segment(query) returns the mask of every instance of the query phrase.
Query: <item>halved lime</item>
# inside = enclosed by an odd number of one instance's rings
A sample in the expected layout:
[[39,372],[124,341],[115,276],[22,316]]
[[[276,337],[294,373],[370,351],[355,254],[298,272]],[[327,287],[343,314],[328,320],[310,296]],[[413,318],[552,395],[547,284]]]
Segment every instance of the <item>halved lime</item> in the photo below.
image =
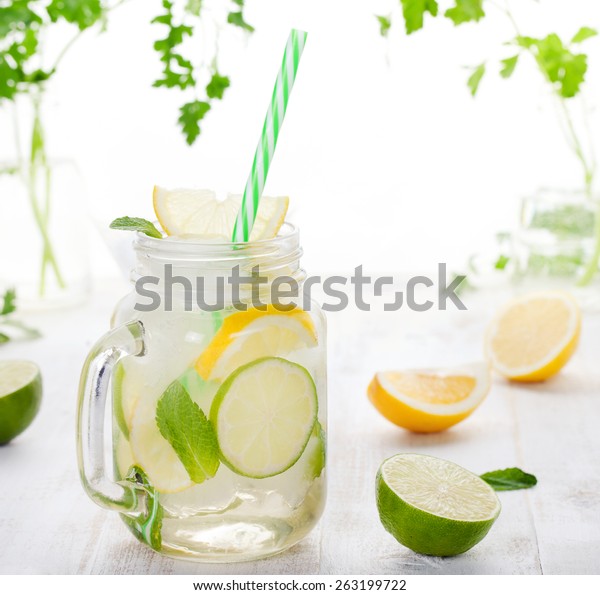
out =
[[39,369],[36,364],[28,361],[0,361],[0,444],[5,444],[14,438],[26,429],[34,419],[39,409],[42,395],[42,383]]
[[465,552],[481,541],[491,528],[500,512],[500,503],[493,489],[479,477],[454,463],[431,456],[416,454],[398,454],[384,461],[378,472],[376,482],[377,505],[382,524],[400,543],[416,552],[436,556],[452,556]]
[[312,377],[304,367],[282,358],[268,357],[259,359],[240,367],[229,376],[218,391],[211,408],[210,418],[216,430],[222,461],[235,472],[249,477],[262,478],[279,474],[293,465],[301,456],[313,431],[318,409],[316,388]]

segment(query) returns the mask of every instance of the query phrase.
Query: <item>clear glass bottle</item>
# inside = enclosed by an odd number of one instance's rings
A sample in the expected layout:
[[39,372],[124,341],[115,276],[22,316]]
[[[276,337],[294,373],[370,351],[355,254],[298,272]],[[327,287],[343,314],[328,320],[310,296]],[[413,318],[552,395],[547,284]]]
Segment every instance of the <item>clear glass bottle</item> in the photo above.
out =
[[[299,265],[301,251],[297,229],[285,223],[278,238],[243,244],[156,239],[138,234],[134,244],[138,260],[132,276],[137,289],[118,304],[113,319],[113,329],[93,347],[82,374],[79,408],[79,460],[83,484],[90,497],[103,507],[118,511],[139,540],[166,554],[215,561],[249,560],[272,555],[297,543],[316,525],[325,503],[326,385],[325,319],[319,307],[301,293],[305,274]],[[112,390],[113,477],[103,459],[105,402]],[[286,276],[285,288],[297,284],[296,306],[285,312],[269,298],[280,277]],[[288,371],[312,395],[305,406],[281,410],[297,400],[298,384],[286,384]],[[235,392],[251,395],[241,402],[242,410],[225,407]],[[237,271],[244,278],[238,294],[227,281]],[[218,444],[218,459],[211,456],[211,434]],[[259,287],[248,282],[259,274],[265,278]],[[258,401],[259,407],[247,411],[242,408]]]

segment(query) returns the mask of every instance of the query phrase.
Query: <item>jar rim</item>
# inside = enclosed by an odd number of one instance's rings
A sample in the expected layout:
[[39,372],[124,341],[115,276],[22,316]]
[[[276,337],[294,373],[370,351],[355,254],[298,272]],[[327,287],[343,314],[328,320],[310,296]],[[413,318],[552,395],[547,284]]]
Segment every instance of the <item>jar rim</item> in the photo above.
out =
[[245,242],[237,242],[222,240],[211,240],[193,237],[187,238],[179,238],[167,236],[156,238],[147,235],[141,232],[136,232],[134,242],[134,248],[154,252],[194,253],[199,252],[209,254],[216,254],[221,250],[231,253],[231,249],[245,251],[250,249],[278,247],[289,241],[298,240],[299,234],[299,228],[286,220],[282,225],[277,235],[273,238],[264,239]]

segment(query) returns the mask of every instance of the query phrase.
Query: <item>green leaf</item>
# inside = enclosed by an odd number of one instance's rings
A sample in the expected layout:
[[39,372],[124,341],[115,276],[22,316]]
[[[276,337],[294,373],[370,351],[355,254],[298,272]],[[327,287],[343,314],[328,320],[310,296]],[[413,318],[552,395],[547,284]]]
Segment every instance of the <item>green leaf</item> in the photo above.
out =
[[16,292],[14,288],[6,290],[3,296],[2,301],[2,307],[0,310],[0,315],[6,315],[11,313],[16,310]]
[[230,85],[230,80],[228,77],[219,75],[216,71],[212,76],[210,81],[206,87],[206,93],[209,98],[215,98],[222,99],[224,92]]
[[231,12],[228,14],[227,21],[230,24],[234,25],[243,29],[249,32],[253,32],[255,30],[253,26],[247,23],[244,19],[242,10],[238,12]]
[[184,104],[180,109],[180,116],[178,119],[186,138],[187,143],[191,145],[200,134],[201,130],[199,124],[211,107],[209,103],[197,100]]
[[10,337],[9,336],[5,334],[0,332],[0,344],[9,342],[10,341]]
[[525,472],[520,469],[515,467],[485,473],[479,476],[497,491],[505,491],[531,488],[537,484],[537,478],[533,475]]
[[495,270],[504,270],[509,262],[510,261],[510,257],[500,254],[494,266]]
[[170,443],[194,483],[201,483],[215,475],[219,466],[218,445],[216,435],[212,425],[198,405],[191,398],[179,381],[175,381],[166,390],[158,401],[156,416],[157,425],[163,437]]
[[424,23],[424,15],[427,11],[433,16],[437,16],[438,12],[438,5],[436,0],[401,0],[403,15],[405,22],[406,33],[410,34],[422,28]]
[[380,33],[382,37],[387,37],[391,26],[391,19],[389,16],[385,16],[375,15],[375,16],[379,23],[380,27]]
[[159,500],[159,495],[156,490],[152,485],[147,475],[141,467],[135,465],[130,468],[125,480],[134,483],[146,492],[146,504],[142,513],[134,518],[124,515],[122,517],[126,523],[134,529],[140,539],[142,540],[153,549],[157,551],[161,551],[162,540],[161,531],[164,514],[164,510]]
[[578,32],[572,37],[571,43],[580,43],[588,39],[598,35],[598,31],[592,28],[584,26],[580,28]]
[[112,229],[128,231],[135,231],[143,233],[151,237],[161,239],[163,236],[151,222],[142,218],[138,218],[125,216],[113,220],[109,227]]
[[200,16],[201,11],[202,7],[202,0],[188,0],[185,8],[186,12],[195,16]]
[[454,25],[459,25],[463,23],[474,21],[478,21],[486,15],[483,9],[483,0],[455,0],[455,6],[445,11],[444,16],[453,21]]
[[31,4],[30,0],[13,0],[6,6],[0,6],[0,38],[5,38],[11,31],[23,31],[41,23],[43,19],[28,5]]
[[572,98],[578,93],[587,73],[587,56],[583,54],[574,54],[562,41],[558,35],[553,33],[541,39],[520,36],[516,38],[517,44],[528,49],[534,54],[539,68],[549,82],[553,83],[558,94],[565,98]]
[[475,96],[478,90],[481,81],[485,73],[485,63],[483,63],[476,67],[468,79],[467,84],[471,92],[472,96]]
[[81,31],[93,25],[99,20],[103,13],[103,8],[100,0],[52,0],[48,6],[47,11],[52,22],[57,22],[60,18],[68,22],[77,25]]
[[503,65],[500,74],[505,79],[509,78],[513,73],[517,64],[519,58],[519,54],[508,58],[501,61],[502,65]]

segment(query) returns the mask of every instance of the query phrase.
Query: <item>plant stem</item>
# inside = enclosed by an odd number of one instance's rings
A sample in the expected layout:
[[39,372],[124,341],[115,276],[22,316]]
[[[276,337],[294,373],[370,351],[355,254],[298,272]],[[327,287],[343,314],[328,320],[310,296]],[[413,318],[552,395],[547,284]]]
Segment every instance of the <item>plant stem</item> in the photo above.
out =
[[[34,111],[34,120],[31,141],[31,150],[29,163],[27,168],[29,197],[35,221],[42,238],[43,248],[40,274],[39,293],[43,298],[46,288],[46,270],[49,265],[52,269],[60,288],[64,289],[66,285],[58,266],[54,253],[48,230],[50,206],[50,170],[45,150],[45,139],[40,114],[40,97],[38,93],[33,93],[31,97]],[[45,203],[42,210],[37,193],[37,178],[38,168],[45,170]]]

